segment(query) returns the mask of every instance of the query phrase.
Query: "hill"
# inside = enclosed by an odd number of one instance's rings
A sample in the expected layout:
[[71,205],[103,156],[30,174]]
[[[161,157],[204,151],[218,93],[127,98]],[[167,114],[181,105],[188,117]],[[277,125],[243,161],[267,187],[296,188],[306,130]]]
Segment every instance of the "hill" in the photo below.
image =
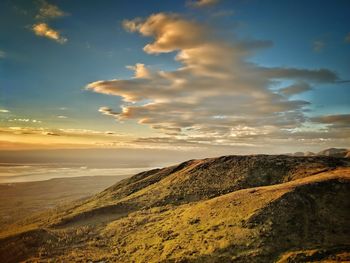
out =
[[348,158],[349,156],[350,150],[349,150],[345,148],[330,148],[319,152],[317,155],[324,156],[342,157],[344,157]]
[[302,157],[257,155],[253,156],[227,156],[198,160],[191,160],[175,166],[143,172],[123,180],[89,199],[27,219],[0,233],[0,262],[16,262],[22,260],[33,262],[50,260],[68,262],[86,261],[99,262],[301,262],[336,260],[341,261],[350,260],[350,246],[348,222],[350,222],[350,168],[348,159],[323,156]]
[[345,148],[328,148],[317,153],[311,152],[310,151],[304,152],[296,152],[292,154],[288,154],[286,155],[297,156],[326,156],[337,157],[346,158],[350,158],[350,150]]

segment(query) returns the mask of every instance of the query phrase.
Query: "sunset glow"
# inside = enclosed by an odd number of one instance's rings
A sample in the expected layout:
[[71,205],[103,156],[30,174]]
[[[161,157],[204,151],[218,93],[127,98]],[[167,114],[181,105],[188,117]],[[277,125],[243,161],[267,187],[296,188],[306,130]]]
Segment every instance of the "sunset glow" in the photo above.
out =
[[[104,1],[97,7],[94,2],[42,1],[2,1],[0,56],[0,124],[1,146],[3,150],[72,148],[147,148],[189,150],[193,149],[210,150],[216,147],[235,153],[280,153],[306,149],[315,151],[331,146],[348,147],[350,142],[349,61],[350,50],[348,20],[349,6],[346,1],[329,2],[316,9],[317,1],[284,3],[273,1],[260,5],[258,1],[178,1],[174,3],[163,1],[150,6],[143,1],[135,2],[137,9],[123,1]],[[298,13],[298,20],[287,16],[291,11]],[[313,10],[311,21],[307,10]]]

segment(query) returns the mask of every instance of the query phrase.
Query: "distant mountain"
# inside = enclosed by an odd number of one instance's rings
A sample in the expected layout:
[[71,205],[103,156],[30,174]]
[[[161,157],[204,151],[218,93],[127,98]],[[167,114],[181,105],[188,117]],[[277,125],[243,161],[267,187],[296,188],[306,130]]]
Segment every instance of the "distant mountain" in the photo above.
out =
[[343,148],[330,148],[319,152],[317,155],[322,156],[342,157],[348,157],[350,152],[350,150]]
[[286,155],[297,156],[328,156],[345,158],[349,158],[350,156],[350,151],[349,149],[341,148],[330,148],[321,151],[317,153],[310,152],[310,151],[304,152],[300,152],[290,153]]
[[255,155],[253,156],[228,156],[198,160],[192,160],[170,167],[143,172],[119,182],[89,199],[27,219],[13,225],[0,234],[0,262],[67,262],[235,262],[344,262],[350,260],[350,230],[348,226],[350,221],[350,160],[327,156],[298,157],[282,155]]

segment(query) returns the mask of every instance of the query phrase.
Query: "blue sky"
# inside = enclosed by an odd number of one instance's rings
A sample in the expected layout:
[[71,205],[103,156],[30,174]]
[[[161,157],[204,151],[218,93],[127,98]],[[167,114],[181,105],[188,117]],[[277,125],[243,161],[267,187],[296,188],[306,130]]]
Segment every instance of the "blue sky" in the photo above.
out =
[[[141,32],[129,32],[123,25],[123,21],[138,18],[143,20],[134,22],[141,26],[154,14],[178,15],[172,21],[190,21],[214,31],[210,38],[219,38],[222,43],[234,43],[261,40],[269,42],[269,47],[253,50],[251,55],[243,57],[244,61],[268,68],[294,68],[312,70],[326,69],[336,74],[338,79],[333,81],[314,81],[309,83],[312,89],[291,95],[287,100],[307,101],[309,105],[292,109],[299,114],[301,110],[304,118],[324,118],[314,122],[305,121],[297,123],[294,128],[302,130],[314,124],[314,129],[331,127],[337,139],[342,136],[341,141],[335,141],[336,144],[348,144],[347,138],[335,130],[338,123],[330,122],[340,117],[342,125],[349,123],[350,103],[349,89],[350,71],[350,39],[346,40],[350,33],[350,1],[260,1],[256,0],[226,1],[207,1],[212,3],[201,6],[195,2],[183,1],[51,1],[5,1],[0,2],[0,107],[3,111],[0,116],[5,141],[16,143],[24,137],[23,143],[37,144],[40,140],[39,135],[56,133],[62,137],[52,144],[75,144],[74,138],[81,135],[82,129],[86,133],[111,131],[122,136],[126,144],[144,138],[166,139],[167,145],[186,146],[204,142],[193,140],[199,136],[210,137],[213,133],[223,136],[216,129],[214,124],[210,133],[204,135],[203,123],[195,122],[180,126],[181,116],[171,123],[160,120],[138,124],[144,117],[110,114],[101,114],[100,107],[106,107],[118,114],[121,106],[127,107],[131,105],[123,102],[124,94],[106,95],[106,91],[86,90],[88,84],[112,79],[129,80],[133,78],[133,72],[125,66],[142,63],[153,71],[174,72],[184,65],[181,61],[174,59],[181,47],[168,51],[144,52],[143,47],[157,39],[156,35],[145,35]],[[51,29],[58,33],[62,41],[35,34],[33,27],[43,22]],[[275,134],[277,130],[293,129],[290,125],[281,127],[269,122],[262,127]],[[224,141],[232,145],[264,145],[259,141],[252,143],[244,135],[241,141]],[[159,101],[165,98],[146,97],[134,102],[136,106]],[[40,15],[40,9],[55,7],[62,15]],[[278,88],[283,88],[301,79],[279,79]],[[172,134],[156,127],[165,125],[173,130],[180,129],[182,134]],[[253,129],[262,129],[243,122],[237,126],[252,130],[251,135],[256,135]],[[205,102],[194,105],[194,109],[212,110]],[[22,127],[21,137],[12,134],[11,127]],[[246,118],[268,118],[272,116],[254,113]],[[184,133],[185,129],[201,131],[196,134]],[[66,141],[62,138],[72,136],[68,130],[74,130],[75,135]],[[34,140],[24,134],[31,133],[39,137]],[[109,138],[101,138],[101,143],[110,142]],[[282,135],[278,134],[274,139],[279,140]],[[217,139],[213,144],[218,145],[221,140]],[[207,146],[214,142],[204,141]],[[245,117],[244,112],[238,117]]]

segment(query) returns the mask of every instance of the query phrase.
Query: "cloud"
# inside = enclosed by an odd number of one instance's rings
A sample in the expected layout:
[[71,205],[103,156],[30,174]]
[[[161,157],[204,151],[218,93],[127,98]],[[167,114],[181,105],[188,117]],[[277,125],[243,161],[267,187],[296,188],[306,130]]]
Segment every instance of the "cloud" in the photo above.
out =
[[85,139],[84,144],[91,144],[95,143],[92,139],[97,141],[104,142],[109,142],[112,140],[121,139],[119,140],[124,141],[127,136],[113,132],[107,131],[103,131],[84,129],[55,129],[43,127],[34,127],[26,126],[28,127],[18,126],[12,126],[8,127],[0,127],[0,134],[7,135],[30,135],[42,137],[42,135],[58,136],[63,137],[70,139],[76,139],[70,141],[73,143],[79,142],[79,139]]
[[9,113],[10,111],[6,109],[0,109],[0,113]]
[[[149,54],[176,52],[175,60],[181,65],[173,71],[154,70],[141,63],[127,67],[135,72],[134,77],[129,79],[98,80],[87,85],[86,89],[99,93],[121,97],[124,102],[119,112],[103,106],[99,111],[120,121],[136,120],[141,124],[150,126],[155,132],[171,140],[203,144],[245,145],[266,144],[266,140],[286,141],[296,135],[295,129],[303,127],[309,120],[305,113],[310,102],[292,99],[291,96],[311,89],[312,84],[336,83],[339,79],[336,73],[327,69],[310,69],[283,67],[265,67],[249,62],[249,58],[260,50],[272,46],[271,41],[253,40],[241,40],[236,38],[229,42],[216,35],[213,29],[175,14],[158,13],[144,19],[139,18],[123,21],[124,28],[131,32],[136,32],[153,40],[144,46],[144,51]],[[295,83],[289,86],[276,91],[276,86],[286,81]]]
[[136,32],[138,30],[139,26],[142,22],[143,21],[142,18],[134,18],[136,19],[128,20],[127,19],[122,21],[122,25],[125,30],[131,32]]
[[40,0],[42,1],[39,1],[40,7],[37,15],[36,16],[37,19],[41,19],[45,20],[46,19],[50,19],[62,17],[68,15],[68,14],[61,10],[58,6],[51,4],[44,0]]
[[126,66],[127,69],[133,70],[135,74],[134,75],[135,78],[148,78],[150,76],[150,72],[144,64],[138,63],[134,66]]
[[51,132],[43,132],[43,135],[54,136],[61,136],[59,134]]
[[287,87],[280,89],[279,92],[284,95],[289,96],[302,93],[308,91],[312,89],[310,85],[311,84],[309,84],[305,82],[300,82],[296,83]]
[[168,14],[160,13],[151,16],[145,21],[138,18],[131,20],[124,20],[123,25],[125,29],[131,32],[138,32],[145,36],[157,36],[154,43],[145,46],[144,51],[150,54],[155,53],[165,53],[174,51],[176,49],[180,49],[195,45],[200,43],[205,35],[203,31],[204,29],[199,24],[181,19],[177,14]]
[[344,38],[345,42],[350,43],[350,33],[348,33],[345,38],[345,40]]
[[193,1],[189,1],[186,3],[190,6],[198,8],[206,7],[216,5],[221,0],[197,0]]
[[67,119],[69,117],[62,115],[58,115],[57,118],[62,119]]
[[55,41],[61,44],[63,44],[67,42],[67,38],[64,37],[60,35],[60,33],[49,27],[48,24],[44,23],[37,23],[32,26],[32,30],[36,35],[50,39]]
[[350,129],[350,114],[339,114],[337,115],[327,115],[315,117],[311,118],[311,121],[318,123],[320,123],[330,125],[334,127],[341,128],[346,128]]
[[0,50],[0,59],[3,58],[7,57],[6,56],[6,52],[2,50]]
[[321,40],[317,40],[313,42],[312,47],[314,52],[320,52],[324,49],[326,44],[325,43],[325,42]]
[[120,114],[118,113],[113,111],[111,108],[107,107],[100,107],[98,111],[102,113],[104,115],[117,117]]
[[9,119],[8,122],[26,122],[37,123],[41,123],[42,121],[34,119],[24,118],[15,118],[13,119]]
[[309,81],[319,83],[335,83],[339,80],[336,73],[327,69],[317,69],[311,70],[307,69],[289,68],[261,68],[261,73],[266,77],[277,79],[292,79]]
[[32,25],[31,29],[36,35],[50,39],[59,43],[62,44],[66,43],[68,39],[60,34],[60,32],[52,28],[48,25],[47,20],[59,18],[68,15],[68,14],[63,11],[57,6],[53,4],[48,3],[46,0],[38,0],[39,8],[38,12],[35,18],[40,21],[33,25]]
[[220,10],[222,11],[218,11],[211,14],[211,16],[215,18],[215,17],[219,18],[217,17],[228,17],[233,15],[236,13],[232,10]]

